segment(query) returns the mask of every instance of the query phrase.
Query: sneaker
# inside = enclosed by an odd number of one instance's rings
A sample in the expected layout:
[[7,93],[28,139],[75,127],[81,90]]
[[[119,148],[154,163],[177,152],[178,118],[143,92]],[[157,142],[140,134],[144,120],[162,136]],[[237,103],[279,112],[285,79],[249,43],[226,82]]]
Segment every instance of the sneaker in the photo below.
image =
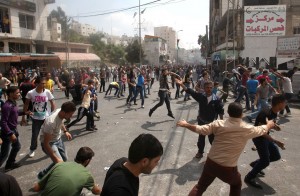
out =
[[175,118],[172,113],[168,113],[167,115],[172,118],[175,119]]
[[23,165],[19,164],[21,163],[17,163],[13,162],[14,163],[6,164],[5,168],[5,172],[18,168]]
[[199,159],[203,157],[203,153],[199,153],[199,152],[195,155],[196,156],[194,157]]
[[144,105],[142,105],[141,108],[144,108]]
[[251,179],[246,176],[244,179],[244,182],[249,185],[258,189],[263,189],[261,185],[260,185],[253,179]]
[[284,116],[289,117],[287,116],[291,116],[291,112],[289,112],[284,115]]
[[279,113],[278,116],[279,117],[284,117],[284,115]]
[[35,151],[30,150],[29,154],[28,154],[30,158],[33,158],[35,155]]

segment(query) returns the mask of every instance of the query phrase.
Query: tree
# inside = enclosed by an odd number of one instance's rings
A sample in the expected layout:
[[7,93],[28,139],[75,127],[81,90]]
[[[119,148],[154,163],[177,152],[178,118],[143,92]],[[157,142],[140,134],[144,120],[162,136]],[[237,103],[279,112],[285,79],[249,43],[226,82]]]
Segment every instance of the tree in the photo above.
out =
[[[126,50],[125,48],[126,53],[125,57],[128,62],[132,64],[137,63],[139,62],[140,46],[139,42],[136,39],[134,42],[129,44],[126,48]],[[141,49],[142,59],[145,57],[143,49]]]
[[89,43],[93,45],[93,50],[103,61],[107,61],[106,54],[106,47],[105,43],[100,39],[104,38],[104,35],[101,33],[96,33],[98,34],[94,34],[90,35],[88,39]]
[[61,25],[62,35],[62,39],[65,40],[66,40],[68,30],[70,29],[70,19],[72,18],[67,17],[64,11],[61,7],[57,7],[57,10],[52,10],[48,17],[47,18],[48,23],[51,28],[52,26],[52,18],[56,18],[58,23],[62,24]]
[[208,50],[209,43],[208,42],[208,38],[207,34],[203,35],[199,35],[198,38],[198,45],[202,46],[201,47],[200,52],[201,50],[201,56],[204,58],[206,58],[209,51]]

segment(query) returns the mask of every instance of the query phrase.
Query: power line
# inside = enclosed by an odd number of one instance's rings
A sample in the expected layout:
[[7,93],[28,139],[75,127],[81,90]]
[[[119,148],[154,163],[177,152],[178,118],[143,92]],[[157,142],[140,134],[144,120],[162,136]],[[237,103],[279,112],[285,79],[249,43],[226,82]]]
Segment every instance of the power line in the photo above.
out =
[[[96,14],[87,15],[71,16],[74,17],[80,18],[87,17],[99,16],[106,15],[116,13],[129,10],[134,9],[140,7],[138,6],[133,6],[131,7],[125,8],[113,11],[107,12]],[[144,6],[156,3],[157,2],[162,1],[160,0],[157,0],[143,4],[142,4],[139,6]]]

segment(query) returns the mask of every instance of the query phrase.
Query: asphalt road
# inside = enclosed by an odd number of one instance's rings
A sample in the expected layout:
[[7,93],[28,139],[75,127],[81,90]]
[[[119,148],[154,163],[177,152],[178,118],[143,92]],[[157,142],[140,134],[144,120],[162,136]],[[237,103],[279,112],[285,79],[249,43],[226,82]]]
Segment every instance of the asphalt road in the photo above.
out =
[[[96,182],[102,185],[104,180],[107,168],[118,158],[127,156],[128,149],[131,141],[141,133],[150,133],[154,135],[161,141],[164,148],[164,154],[157,168],[154,169],[152,175],[141,175],[140,180],[140,195],[147,196],[164,196],[171,195],[176,196],[187,195],[189,191],[197,182],[202,170],[206,158],[206,154],[202,159],[197,159],[193,158],[197,151],[197,134],[191,132],[182,128],[175,128],[176,121],[180,119],[185,119],[196,124],[198,105],[194,100],[183,102],[183,98],[171,101],[171,107],[176,119],[174,120],[167,116],[166,106],[164,105],[156,110],[150,119],[148,115],[148,110],[158,102],[157,92],[158,88],[158,82],[155,82],[150,96],[145,101],[145,109],[140,108],[140,100],[137,101],[138,105],[128,108],[125,104],[126,98],[122,98],[118,99],[112,96],[105,98],[103,93],[98,94],[101,116],[101,120],[95,122],[99,130],[95,132],[89,132],[85,131],[85,118],[70,130],[73,136],[73,140],[64,142],[68,153],[69,161],[73,160],[78,149],[82,146],[90,146],[95,152],[95,156],[88,167],[94,177]],[[282,124],[282,131],[274,133],[274,137],[280,139],[286,143],[286,150],[281,151],[282,159],[270,165],[265,171],[267,175],[257,181],[263,186],[263,190],[259,190],[249,187],[243,183],[242,191],[242,195],[279,195],[291,196],[300,195],[300,157],[298,152],[300,145],[299,141],[300,137],[299,127],[300,114],[299,105],[294,104],[292,110],[292,116],[288,118],[283,118],[278,122]],[[31,134],[31,126],[22,127],[18,126],[22,147],[16,160],[21,162],[23,166],[7,173],[16,177],[25,195],[37,195],[29,190],[37,179],[37,173],[51,163],[51,160],[44,154],[39,146],[34,158],[28,158]],[[239,170],[243,178],[250,169],[249,163],[258,158],[257,151],[251,151],[252,141],[249,141],[244,152],[241,156],[238,163]],[[221,181],[216,179],[208,189],[204,195],[229,195],[229,186]],[[54,93],[56,105],[59,107],[63,102],[67,101],[62,92],[57,89]],[[210,147],[207,139],[206,151],[207,153]],[[91,195],[91,193],[85,190],[85,195]],[[172,91],[172,98],[175,94],[175,88]],[[229,116],[226,113],[225,118]]]

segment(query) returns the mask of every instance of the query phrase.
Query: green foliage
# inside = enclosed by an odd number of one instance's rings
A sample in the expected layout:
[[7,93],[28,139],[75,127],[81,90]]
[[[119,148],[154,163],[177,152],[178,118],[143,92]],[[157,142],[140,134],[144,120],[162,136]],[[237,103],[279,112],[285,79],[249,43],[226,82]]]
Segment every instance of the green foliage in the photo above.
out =
[[[139,62],[140,46],[138,41],[136,39],[134,42],[129,44],[126,48],[126,53],[125,57],[128,62],[132,64],[136,63],[140,63]],[[145,57],[143,49],[141,50],[142,58],[143,59]]]
[[70,25],[70,18],[67,17],[65,13],[61,7],[57,7],[57,10],[53,10],[47,18],[48,23],[50,26],[51,28],[51,20],[52,18],[56,18],[58,23],[62,24],[61,25],[62,35],[62,39],[65,40],[66,40],[67,34],[68,29],[69,31]]
[[208,48],[207,48],[209,45],[208,41],[208,37],[205,33],[205,35],[199,35],[198,38],[198,45],[201,45],[201,50],[200,48],[201,52],[201,56],[204,58],[206,58]]

